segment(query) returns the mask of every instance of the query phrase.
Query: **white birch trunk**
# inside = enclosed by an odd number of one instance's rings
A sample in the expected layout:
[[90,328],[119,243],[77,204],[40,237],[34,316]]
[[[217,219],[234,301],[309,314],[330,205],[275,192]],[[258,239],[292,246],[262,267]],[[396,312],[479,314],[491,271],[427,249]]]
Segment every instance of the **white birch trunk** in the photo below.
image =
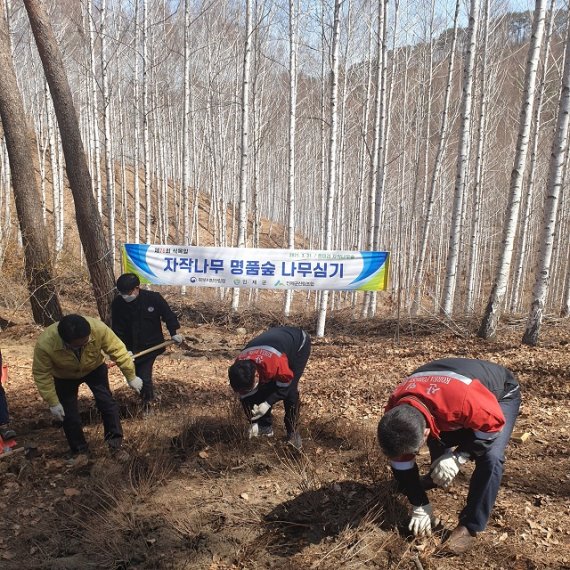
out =
[[484,0],[483,17],[483,36],[480,99],[477,144],[473,195],[471,233],[469,255],[469,260],[467,264],[467,275],[465,309],[467,314],[472,314],[474,310],[475,288],[476,278],[479,262],[481,201],[485,158],[485,146],[487,130],[487,111],[489,94],[487,85],[488,75],[487,65],[488,55],[489,20],[489,6],[490,0]]
[[453,208],[452,213],[451,230],[446,267],[446,277],[444,287],[442,303],[442,312],[449,317],[452,313],[458,273],[460,248],[463,226],[463,204],[465,192],[465,183],[469,161],[469,147],[472,119],[471,114],[473,77],[474,73],[479,11],[479,0],[471,0],[470,6],[469,23],[467,38],[468,42],[464,68],[460,136],[458,149],[457,166]]
[[184,94],[183,117],[183,148],[182,197],[183,237],[183,245],[190,245],[189,201],[189,190],[191,174],[190,155],[190,99],[191,95],[190,76],[190,62],[191,58],[190,53],[190,0],[185,0],[184,7]]
[[430,186],[423,223],[423,228],[418,259],[415,272],[414,286],[415,294],[412,310],[413,315],[418,314],[421,309],[421,303],[429,236],[433,218],[433,210],[436,199],[436,191],[439,184],[442,171],[444,154],[447,147],[449,135],[449,121],[451,92],[455,62],[455,54],[457,41],[460,0],[456,0],[453,24],[453,31],[449,55],[449,62],[440,129],[440,136],[432,173]]
[[560,97],[556,130],[552,148],[545,199],[544,217],[538,266],[536,270],[536,278],[533,290],[533,298],[525,331],[522,340],[523,344],[535,346],[538,342],[539,335],[542,322],[546,297],[548,293],[555,232],[556,228],[560,193],[562,184],[562,175],[566,154],[568,150],[568,132],[570,113],[570,27],[568,27],[567,32],[562,89]]
[[511,314],[521,309],[521,295],[524,288],[525,280],[524,265],[528,258],[528,244],[534,199],[535,180],[538,162],[539,144],[542,122],[542,105],[545,93],[547,74],[549,67],[548,63],[550,54],[550,41],[552,34],[555,14],[554,5],[555,0],[551,0],[549,20],[544,42],[544,52],[542,72],[535,105],[533,135],[529,166],[527,179],[526,198],[519,228],[519,247],[512,285],[510,308]]
[[502,309],[511,267],[515,234],[519,219],[520,204],[522,189],[522,182],[526,166],[530,131],[535,99],[537,70],[544,32],[545,10],[546,0],[536,0],[532,35],[529,47],[528,57],[525,74],[524,91],[521,106],[519,129],[514,167],[511,174],[509,200],[505,220],[502,247],[493,286],[481,325],[478,332],[478,336],[487,339],[495,336]]
[[103,206],[102,203],[102,183],[100,166],[101,164],[101,155],[98,112],[98,86],[97,81],[95,49],[96,39],[96,32],[93,11],[93,0],[87,0],[87,15],[89,31],[89,50],[91,74],[90,76],[91,82],[92,126],[92,130],[94,160],[92,176],[95,186],[95,193],[99,214],[102,215]]
[[149,45],[148,0],[142,0],[142,58],[143,62],[142,95],[143,131],[143,151],[144,173],[145,215],[145,240],[147,244],[152,243],[152,181],[151,164],[150,131],[149,81],[150,69],[151,65],[149,59]]
[[107,0],[101,0],[100,17],[101,57],[102,90],[103,102],[104,136],[105,173],[106,177],[106,202],[108,229],[108,242],[113,266],[114,268],[116,255],[115,249],[115,201],[114,166],[112,154],[112,146],[110,120],[111,106],[108,76],[108,66],[110,63],[107,58]]
[[[330,249],[332,244],[333,207],[336,189],[336,165],[337,143],[338,111],[337,107],[338,99],[339,46],[340,40],[340,11],[342,0],[335,0],[332,38],[330,84],[330,128],[328,174],[328,181],[326,197],[325,228],[325,249]],[[324,335],[327,312],[328,298],[328,290],[324,290],[320,302],[317,326],[317,337],[323,337]]]
[[[297,24],[298,0],[289,0],[289,106],[289,134],[288,157],[288,192],[287,233],[288,249],[295,249],[295,213],[296,209],[295,194],[295,179],[296,121],[297,91]],[[293,291],[289,289],[286,293],[284,307],[284,313],[286,317],[290,315],[293,294]]]
[[[374,114],[373,141],[369,183],[368,226],[367,246],[370,251],[374,250],[375,240],[375,229],[377,202],[377,190],[379,178],[379,166],[381,158],[380,152],[381,142],[382,89],[383,67],[383,37],[385,12],[384,11],[384,0],[379,0],[378,5],[377,53],[376,54],[377,61],[376,72],[376,84]],[[374,298],[371,292],[365,292],[362,310],[362,317],[368,317],[371,305]]]
[[134,105],[133,134],[134,138],[133,159],[133,169],[134,219],[133,223],[134,229],[134,243],[140,243],[140,183],[139,172],[140,164],[139,160],[140,154],[140,113],[139,109],[140,101],[140,91],[139,80],[140,68],[139,51],[140,37],[141,35],[139,23],[139,2],[136,2],[134,18],[135,32],[134,69],[134,76],[133,80],[134,86],[134,90],[133,94],[134,100]]
[[[238,225],[237,247],[242,248],[246,247],[247,213],[247,192],[249,180],[249,175],[248,171],[249,163],[249,102],[251,55],[252,17],[251,0],[246,0],[245,29],[245,39],[242,80],[241,131],[240,187],[239,196]],[[239,305],[239,299],[240,289],[234,287],[232,297],[231,310],[235,312]]]
[[44,94],[46,106],[46,120],[50,162],[50,166],[52,177],[52,193],[53,213],[54,235],[54,247],[57,258],[63,247],[63,237],[60,225],[61,211],[63,206],[60,200],[61,191],[60,190],[61,185],[59,174],[59,167],[57,157],[58,145],[55,125],[54,124],[51,105],[51,99],[49,95],[49,88],[46,81],[44,83]]

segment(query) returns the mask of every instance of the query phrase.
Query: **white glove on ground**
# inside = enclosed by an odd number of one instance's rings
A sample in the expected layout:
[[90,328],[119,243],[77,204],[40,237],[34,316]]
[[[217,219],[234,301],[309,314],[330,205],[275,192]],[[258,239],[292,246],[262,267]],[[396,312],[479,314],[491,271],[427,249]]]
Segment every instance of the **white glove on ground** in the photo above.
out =
[[459,472],[460,467],[468,461],[468,457],[462,454],[456,454],[450,451],[448,451],[432,463],[430,474],[433,481],[436,485],[447,489]]
[[177,344],[181,344],[184,340],[184,336],[179,334],[176,334],[171,336],[172,340]]
[[50,406],[50,411],[55,418],[60,421],[63,422],[65,414],[62,404],[58,402],[55,406]]
[[262,402],[261,404],[255,404],[252,408],[251,413],[252,411],[251,420],[253,421],[257,420],[264,416],[271,408],[270,404],[266,402]]
[[129,381],[127,381],[128,385],[139,395],[143,386],[143,382],[141,378],[136,376],[133,380]]
[[408,528],[415,536],[431,536],[433,514],[433,510],[431,504],[420,506],[414,506],[412,510],[412,515],[409,523]]

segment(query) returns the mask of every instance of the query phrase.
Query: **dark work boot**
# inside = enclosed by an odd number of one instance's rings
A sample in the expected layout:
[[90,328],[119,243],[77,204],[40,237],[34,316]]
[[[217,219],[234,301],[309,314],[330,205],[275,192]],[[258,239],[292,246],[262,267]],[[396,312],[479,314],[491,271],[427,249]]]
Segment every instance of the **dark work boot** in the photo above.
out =
[[17,436],[16,432],[12,429],[10,428],[8,424],[7,424],[0,426],[0,437],[5,441],[7,441],[13,439]]

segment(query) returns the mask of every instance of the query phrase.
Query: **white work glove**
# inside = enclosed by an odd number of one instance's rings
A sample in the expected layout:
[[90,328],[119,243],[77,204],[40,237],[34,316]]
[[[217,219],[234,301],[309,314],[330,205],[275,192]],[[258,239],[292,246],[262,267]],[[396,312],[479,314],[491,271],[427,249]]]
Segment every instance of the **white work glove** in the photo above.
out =
[[132,351],[128,350],[127,352],[128,356],[130,356],[134,363],[134,355]]
[[436,524],[433,515],[433,510],[431,504],[420,506],[414,506],[412,510],[412,515],[408,527],[408,529],[412,532],[414,536],[431,536],[432,524]]
[[262,402],[261,404],[257,404],[253,405],[251,412],[252,412],[251,419],[253,421],[260,419],[263,416],[271,409],[271,405],[266,402]]
[[179,334],[174,334],[176,335],[172,335],[171,338],[176,344],[181,344],[184,340],[184,336]]
[[462,454],[458,454],[448,451],[432,463],[430,472],[431,478],[435,484],[446,489],[447,489],[459,472],[461,466],[465,464],[468,460],[468,456]]
[[62,404],[58,402],[55,406],[50,406],[50,411],[55,418],[63,423],[65,414]]
[[127,381],[128,385],[139,395],[143,386],[143,382],[141,378],[137,376],[133,380],[129,381]]

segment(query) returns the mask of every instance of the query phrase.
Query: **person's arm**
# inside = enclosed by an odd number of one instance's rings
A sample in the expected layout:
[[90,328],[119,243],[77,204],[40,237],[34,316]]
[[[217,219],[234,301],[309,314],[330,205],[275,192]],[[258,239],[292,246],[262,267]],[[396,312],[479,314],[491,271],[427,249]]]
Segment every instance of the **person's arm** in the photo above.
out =
[[279,357],[273,357],[275,367],[275,371],[273,377],[277,389],[266,398],[267,403],[273,406],[276,402],[281,401],[286,399],[294,376],[293,372],[290,370],[286,356],[283,354]]
[[32,369],[33,378],[35,383],[42,398],[47,402],[50,407],[58,404],[59,400],[55,390],[52,362],[50,357],[44,349],[36,346],[34,350]]
[[390,460],[393,475],[397,483],[398,490],[405,495],[413,506],[423,506],[429,504],[429,500],[425,491],[421,485],[419,476],[419,472],[414,455],[410,458],[407,457]]
[[159,306],[161,316],[171,336],[171,337],[176,335],[177,331],[180,327],[180,325],[177,317],[170,307],[166,300],[158,293],[156,293],[157,297],[157,303]]
[[136,378],[135,366],[132,356],[128,351],[122,340],[107,326],[102,323],[104,327],[101,332],[101,348],[118,366],[123,374],[128,383]]

